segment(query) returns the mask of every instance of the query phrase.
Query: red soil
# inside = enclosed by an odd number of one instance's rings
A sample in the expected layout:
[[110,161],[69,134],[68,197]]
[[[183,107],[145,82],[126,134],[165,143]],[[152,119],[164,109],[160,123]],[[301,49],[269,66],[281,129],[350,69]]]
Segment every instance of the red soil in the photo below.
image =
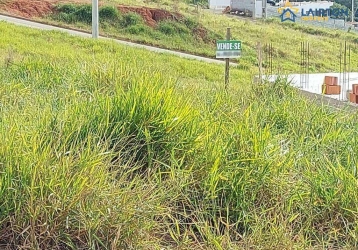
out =
[[2,9],[11,14],[28,18],[35,17],[41,17],[52,13],[53,6],[50,2],[38,0],[15,0],[17,1],[13,1],[6,3]]
[[118,5],[118,10],[122,13],[134,12],[142,16],[144,20],[148,26],[155,27],[159,21],[166,20],[170,20],[179,21],[183,19],[184,18],[181,14],[177,13],[173,13],[165,10],[143,7],[135,7],[120,5],[119,7]]
[[[8,13],[28,18],[37,17],[43,17],[47,15],[52,14],[56,3],[86,3],[89,1],[81,0],[11,0],[2,5],[1,9],[5,10]],[[118,10],[122,13],[135,12],[142,16],[148,26],[155,27],[159,21],[166,20],[172,20],[179,21],[184,17],[178,13],[173,13],[165,10],[143,7],[135,7],[122,5],[118,5]]]
[[[55,5],[59,3],[89,3],[89,0],[11,0],[0,5],[0,9],[10,14],[22,17],[29,18],[44,17],[54,13]],[[134,12],[142,16],[146,24],[151,27],[156,27],[158,22],[165,20],[170,20],[179,22],[185,19],[184,16],[178,13],[165,10],[145,7],[128,6],[124,5],[120,5],[116,8],[122,13]],[[207,42],[214,42],[207,38],[208,32],[204,27],[200,26],[193,30],[195,36]]]

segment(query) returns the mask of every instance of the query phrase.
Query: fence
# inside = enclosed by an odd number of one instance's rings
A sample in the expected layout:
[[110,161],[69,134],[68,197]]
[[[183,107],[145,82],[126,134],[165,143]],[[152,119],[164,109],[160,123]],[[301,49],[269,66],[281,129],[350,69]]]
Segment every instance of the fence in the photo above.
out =
[[[358,84],[358,66],[356,65],[351,66],[351,62],[352,54],[358,52],[358,47],[354,44],[350,44],[345,41],[337,43],[337,50],[333,54],[333,60],[336,61],[336,65],[332,67],[331,73],[313,73],[313,69],[315,64],[315,60],[326,60],[323,58],[311,60],[312,53],[316,49],[309,42],[303,41],[300,46],[295,48],[300,55],[300,59],[296,61],[291,61],[293,65],[297,65],[295,69],[291,69],[291,72],[285,71],[284,75],[289,75],[292,81],[292,85],[303,90],[317,94],[322,94],[322,87],[324,76],[334,76],[338,78],[338,85],[340,85],[341,90],[339,94],[331,95],[334,99],[342,101],[347,101],[350,96],[346,93],[352,89],[352,83]],[[257,49],[259,70],[259,75],[258,79],[261,81],[265,79],[272,81],[282,74],[282,59],[279,54],[277,49],[280,45],[275,46],[271,43],[265,44],[258,43]],[[357,72],[351,72],[355,70]]]

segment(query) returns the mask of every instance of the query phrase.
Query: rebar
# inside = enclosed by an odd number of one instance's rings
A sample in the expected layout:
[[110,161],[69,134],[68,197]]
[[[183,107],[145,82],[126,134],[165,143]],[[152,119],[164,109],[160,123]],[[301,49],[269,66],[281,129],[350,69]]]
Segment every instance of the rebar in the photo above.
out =
[[265,50],[264,48],[265,53],[265,57],[264,55],[265,61],[265,69],[266,75],[272,76],[273,72],[273,48],[272,43],[269,43],[265,44]]
[[310,56],[310,47],[308,41],[307,43],[307,58],[306,73],[306,85],[307,83],[306,88],[310,87],[309,86],[309,72]]
[[346,93],[347,77],[347,43],[345,40],[344,44],[344,48],[343,61],[343,78],[342,87],[341,85],[342,90],[339,98],[340,100],[344,100],[345,99],[344,97]]
[[[347,93],[347,92],[349,89],[350,84],[350,80],[351,64],[351,45],[349,45],[349,53],[348,58],[349,56],[348,69],[348,86],[346,90],[346,94]],[[347,99],[347,95],[346,95],[346,99]]]
[[300,68],[300,88],[308,88],[309,78],[309,43],[307,42],[301,42],[300,53],[301,57]]
[[339,60],[339,83],[341,86],[342,82],[342,43],[340,43],[340,47]]

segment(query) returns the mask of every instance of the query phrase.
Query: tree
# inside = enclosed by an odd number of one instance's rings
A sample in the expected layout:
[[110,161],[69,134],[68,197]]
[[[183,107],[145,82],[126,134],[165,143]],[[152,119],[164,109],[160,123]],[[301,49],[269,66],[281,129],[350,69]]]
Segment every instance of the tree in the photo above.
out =
[[336,4],[342,5],[346,7],[350,10],[352,11],[351,9],[352,5],[352,1],[354,1],[354,6],[356,6],[357,2],[358,1],[352,0],[337,0],[333,3]]
[[[340,4],[335,2],[330,8],[331,9],[336,9],[343,10],[343,12],[346,12],[348,9],[348,15],[350,16],[348,16],[341,14],[338,16],[332,16],[331,14],[330,18],[337,19],[343,19],[351,17],[352,12],[351,11],[349,8],[344,5]],[[340,13],[342,13],[341,11]]]

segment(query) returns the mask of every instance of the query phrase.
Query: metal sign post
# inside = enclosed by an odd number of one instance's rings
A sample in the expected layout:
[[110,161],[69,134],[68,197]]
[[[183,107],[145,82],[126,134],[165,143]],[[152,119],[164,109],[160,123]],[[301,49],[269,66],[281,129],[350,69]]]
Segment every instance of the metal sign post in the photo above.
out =
[[[226,61],[225,68],[225,88],[226,90],[229,82],[229,58],[226,58],[225,61]],[[227,28],[226,40],[229,41],[230,41],[231,37],[230,30],[230,28]]]

